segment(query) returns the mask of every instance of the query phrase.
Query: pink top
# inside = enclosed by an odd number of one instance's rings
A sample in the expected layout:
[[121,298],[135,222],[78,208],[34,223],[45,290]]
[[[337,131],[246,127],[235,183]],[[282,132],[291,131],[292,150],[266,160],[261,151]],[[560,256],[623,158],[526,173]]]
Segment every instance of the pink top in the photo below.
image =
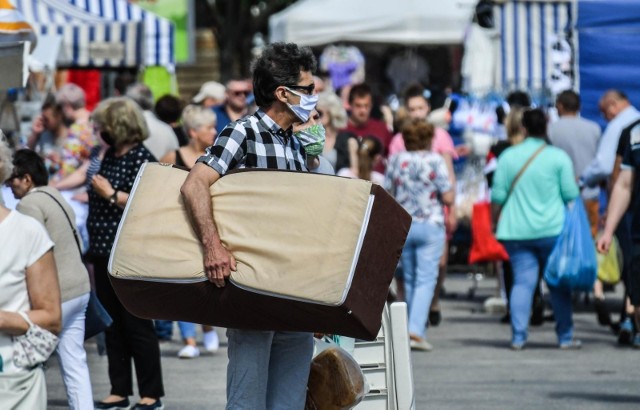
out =
[[[446,130],[435,126],[432,144],[431,151],[440,154],[448,153],[453,159],[458,159],[458,155],[456,151],[451,137]],[[392,139],[389,145],[388,151],[390,156],[397,153],[406,151],[403,138],[401,133],[397,133]]]

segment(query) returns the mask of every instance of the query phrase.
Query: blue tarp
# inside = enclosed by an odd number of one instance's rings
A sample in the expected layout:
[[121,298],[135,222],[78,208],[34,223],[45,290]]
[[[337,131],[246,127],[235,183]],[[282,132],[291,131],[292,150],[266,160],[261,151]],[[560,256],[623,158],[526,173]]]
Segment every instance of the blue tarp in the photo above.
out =
[[636,107],[640,105],[640,83],[638,75],[640,64],[640,1],[632,0],[581,0],[577,2],[578,9],[576,27],[578,33],[579,53],[578,65],[580,76],[580,91],[583,103],[582,115],[603,125],[605,120],[601,117],[598,107],[598,102],[604,91],[614,88],[625,92]]

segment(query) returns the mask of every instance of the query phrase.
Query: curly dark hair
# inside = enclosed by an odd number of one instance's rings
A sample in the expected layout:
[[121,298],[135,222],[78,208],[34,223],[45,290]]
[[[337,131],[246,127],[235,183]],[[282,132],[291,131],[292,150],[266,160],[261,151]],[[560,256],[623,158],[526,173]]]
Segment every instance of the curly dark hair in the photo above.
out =
[[293,43],[276,42],[269,45],[265,48],[262,54],[255,62],[253,68],[253,87],[256,103],[259,107],[268,108],[276,99],[274,93],[277,87],[287,84],[297,84],[300,79],[300,71],[308,71],[313,73],[316,69],[317,63],[312,51],[309,47],[300,47]]

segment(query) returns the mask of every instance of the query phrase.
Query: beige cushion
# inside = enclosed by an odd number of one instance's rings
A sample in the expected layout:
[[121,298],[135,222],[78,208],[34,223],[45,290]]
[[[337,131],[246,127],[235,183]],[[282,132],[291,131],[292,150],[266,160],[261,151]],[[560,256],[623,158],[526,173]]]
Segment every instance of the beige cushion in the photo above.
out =
[[[372,205],[371,182],[316,174],[276,171],[261,171],[257,170],[227,174],[211,187],[215,223],[223,243],[234,254],[239,268],[230,276],[233,283],[246,290],[298,300],[329,305],[341,305],[348,292]],[[149,162],[141,170],[122,219],[111,256],[110,273],[117,278],[181,283],[206,280],[203,271],[201,246],[189,222],[179,190],[187,175],[184,170]]]

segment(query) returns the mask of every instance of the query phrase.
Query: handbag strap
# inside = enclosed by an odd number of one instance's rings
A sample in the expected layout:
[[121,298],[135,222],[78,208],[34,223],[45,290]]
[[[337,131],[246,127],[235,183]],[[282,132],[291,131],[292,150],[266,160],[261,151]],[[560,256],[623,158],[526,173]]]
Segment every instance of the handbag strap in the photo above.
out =
[[15,313],[18,313],[29,325],[29,327],[33,327],[34,325],[34,323],[33,323],[25,312],[20,311]]
[[533,161],[546,147],[546,143],[543,143],[533,154],[526,162],[523,166],[519,171],[512,182],[506,198],[503,203],[503,207],[506,204],[512,193],[517,183],[526,170]]
[[77,231],[74,224],[71,220],[69,216],[63,206],[53,195],[48,192],[39,190],[36,190],[29,193],[29,194],[34,193],[42,193],[47,195],[56,202],[62,211],[66,218],[69,224],[71,229],[79,251],[80,255],[82,254],[81,246],[78,237]]

